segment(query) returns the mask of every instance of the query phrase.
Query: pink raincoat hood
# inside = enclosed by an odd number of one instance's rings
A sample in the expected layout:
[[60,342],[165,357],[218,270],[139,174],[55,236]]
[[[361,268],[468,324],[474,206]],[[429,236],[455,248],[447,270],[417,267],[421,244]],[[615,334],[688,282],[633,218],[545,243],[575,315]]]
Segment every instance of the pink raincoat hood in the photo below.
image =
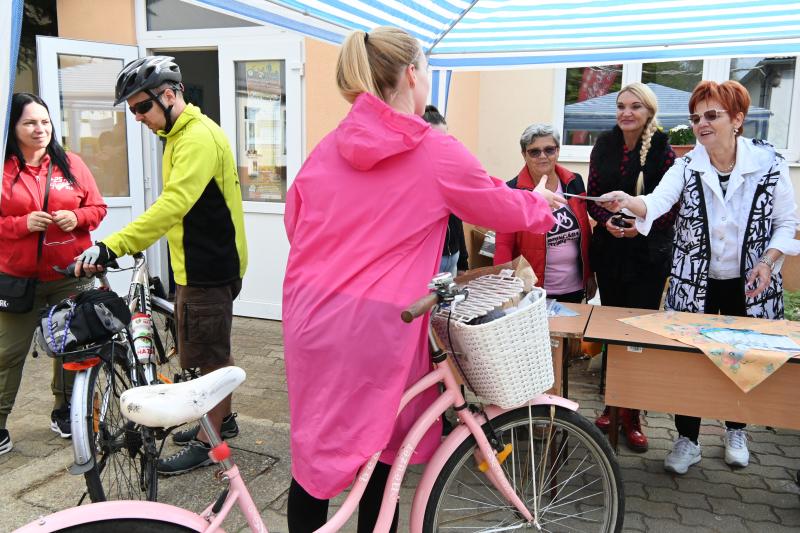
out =
[[399,113],[371,94],[363,93],[357,97],[350,112],[336,130],[336,140],[339,153],[353,168],[362,171],[369,170],[381,161],[416,148],[430,131],[430,126],[420,117]]

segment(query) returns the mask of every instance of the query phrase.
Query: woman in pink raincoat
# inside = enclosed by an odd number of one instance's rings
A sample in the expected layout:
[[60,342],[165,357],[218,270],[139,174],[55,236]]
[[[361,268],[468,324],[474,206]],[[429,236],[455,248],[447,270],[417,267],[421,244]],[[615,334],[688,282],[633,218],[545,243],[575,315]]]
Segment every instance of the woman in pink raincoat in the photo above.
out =
[[[546,232],[555,224],[550,208],[565,201],[540,185],[534,192],[510,189],[501,181],[491,178],[472,154],[454,138],[432,129],[422,118],[429,89],[428,63],[417,41],[402,30],[383,26],[368,33],[355,31],[342,46],[337,65],[337,83],[344,97],[353,104],[348,116],[311,153],[287,194],[285,224],[291,247],[283,288],[283,316],[286,367],[290,406],[293,479],[288,500],[289,529],[292,533],[313,531],[326,522],[328,501],[352,483],[359,467],[378,450],[384,450],[360,506],[358,531],[372,531],[389,469],[403,437],[417,417],[435,400],[436,387],[415,399],[396,417],[403,390],[431,369],[426,338],[427,319],[404,325],[399,317],[402,310],[427,292],[427,284],[436,272],[450,212],[469,222],[507,232],[521,231]],[[441,427],[436,426],[423,439],[410,462],[425,463],[440,441]]]

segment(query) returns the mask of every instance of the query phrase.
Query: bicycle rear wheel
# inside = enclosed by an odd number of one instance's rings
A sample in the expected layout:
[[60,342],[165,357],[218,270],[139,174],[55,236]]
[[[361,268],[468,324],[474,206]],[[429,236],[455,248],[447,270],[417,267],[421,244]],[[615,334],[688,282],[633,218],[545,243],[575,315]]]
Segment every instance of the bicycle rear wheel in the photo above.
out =
[[[508,479],[532,514],[538,507],[538,520],[543,532],[621,532],[624,515],[624,489],[617,461],[609,444],[597,428],[579,414],[556,406],[551,419],[550,406],[534,406],[530,411],[525,407],[503,414],[490,422],[502,444],[511,444],[514,450],[501,465]],[[466,531],[510,530],[526,528],[525,521],[478,468],[476,457],[480,456],[474,437],[470,436],[457,449],[444,466],[432,489],[425,512],[423,526],[425,532],[455,530]]]
[[157,453],[153,431],[126,420],[121,414],[119,400],[122,393],[133,386],[129,373],[119,358],[121,362],[103,363],[92,368],[88,381],[89,392],[86,407],[86,429],[94,462],[92,469],[84,473],[89,496],[93,502],[112,500],[146,500],[155,501],[157,497]]

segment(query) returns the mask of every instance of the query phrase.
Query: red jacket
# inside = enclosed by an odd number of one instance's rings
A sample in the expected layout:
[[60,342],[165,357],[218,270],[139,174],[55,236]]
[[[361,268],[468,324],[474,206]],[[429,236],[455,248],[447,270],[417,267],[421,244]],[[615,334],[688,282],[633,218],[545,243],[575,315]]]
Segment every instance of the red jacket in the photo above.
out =
[[[531,264],[538,279],[537,286],[543,287],[546,262],[547,245],[544,233],[519,232],[511,233],[503,233],[497,232],[496,237],[494,264],[501,264],[509,261],[521,255]],[[587,212],[586,201],[570,196],[568,204],[578,220],[581,233],[580,243],[581,259],[583,271],[584,289],[592,274],[592,270],[589,262],[589,247],[592,233]],[[555,168],[563,190],[568,193],[585,195],[585,188],[581,176],[557,164]],[[508,182],[509,187],[532,190],[536,187],[526,165],[524,166],[516,178]]]
[[106,214],[106,205],[88,168],[77,155],[67,153],[71,171],[77,180],[77,186],[70,184],[64,177],[60,167],[53,166],[47,211],[72,210],[77,216],[77,226],[71,233],[65,233],[54,223],[50,224],[46,232],[40,262],[36,264],[37,249],[40,232],[28,232],[27,221],[29,212],[42,210],[44,191],[50,159],[46,154],[37,173],[27,166],[20,171],[18,159],[13,155],[5,161],[0,200],[0,248],[3,252],[0,256],[0,272],[21,277],[36,277],[44,281],[60,279],[61,275],[52,270],[52,266],[66,267],[76,256],[92,244],[89,232],[98,226]]

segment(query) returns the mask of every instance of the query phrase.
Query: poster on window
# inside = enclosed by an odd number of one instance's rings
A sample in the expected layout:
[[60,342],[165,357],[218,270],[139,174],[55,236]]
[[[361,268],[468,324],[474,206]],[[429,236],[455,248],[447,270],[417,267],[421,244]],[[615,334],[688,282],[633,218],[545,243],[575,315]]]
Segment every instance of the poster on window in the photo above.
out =
[[281,59],[236,62],[237,104],[237,156],[243,199],[247,201],[285,202],[286,184],[285,98],[285,64]]

